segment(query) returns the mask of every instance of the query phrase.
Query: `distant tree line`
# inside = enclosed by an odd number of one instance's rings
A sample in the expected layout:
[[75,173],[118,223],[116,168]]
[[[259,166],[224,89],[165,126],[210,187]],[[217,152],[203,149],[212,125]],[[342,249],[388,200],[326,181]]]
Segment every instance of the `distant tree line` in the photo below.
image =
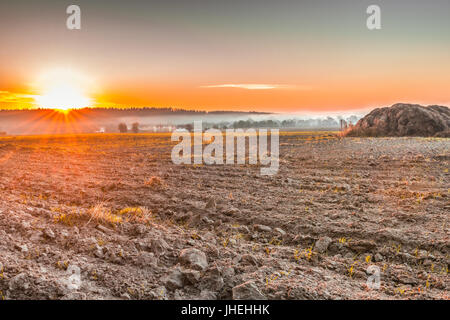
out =
[[[347,118],[337,117],[338,118],[329,117],[322,119],[295,119],[275,120],[271,119],[255,121],[250,119],[246,120],[240,120],[232,122],[227,122],[213,123],[203,122],[203,128],[229,129],[248,128],[302,128],[306,129],[311,128],[331,128],[335,129],[340,128],[341,120],[345,120],[348,124],[354,124],[360,119],[356,116],[351,116]],[[177,127],[180,128],[184,128],[191,131],[193,127],[192,124],[184,124]]]
[[[249,114],[259,115],[268,114],[263,112],[218,111],[213,111],[191,110],[169,107],[171,108],[143,107],[123,107],[119,108],[113,107],[115,108],[85,108],[72,110],[74,112],[95,117],[97,116],[104,117],[114,117],[133,116],[137,117],[142,116],[175,115],[198,115],[209,114],[218,115]],[[28,113],[45,112],[54,112],[54,110],[45,108],[3,109],[0,108],[0,114],[3,115],[12,114],[19,115],[24,115]]]

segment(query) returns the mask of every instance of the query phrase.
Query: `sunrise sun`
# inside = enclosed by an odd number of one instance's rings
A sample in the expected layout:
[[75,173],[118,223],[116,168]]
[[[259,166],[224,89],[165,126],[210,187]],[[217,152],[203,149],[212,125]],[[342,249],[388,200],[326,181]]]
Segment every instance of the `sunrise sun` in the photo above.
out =
[[93,101],[86,93],[89,86],[90,82],[87,78],[71,70],[65,69],[53,70],[42,75],[37,82],[38,89],[41,93],[35,96],[35,100],[38,107],[65,111],[66,110],[83,108],[91,106]]

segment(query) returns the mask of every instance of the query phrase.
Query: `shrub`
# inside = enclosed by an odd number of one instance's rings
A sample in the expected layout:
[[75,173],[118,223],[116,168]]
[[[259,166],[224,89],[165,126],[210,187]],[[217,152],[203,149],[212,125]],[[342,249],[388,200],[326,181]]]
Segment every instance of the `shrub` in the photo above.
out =
[[128,131],[127,125],[124,123],[120,123],[118,126],[119,132],[123,133],[127,133]]
[[134,133],[139,133],[139,124],[140,123],[136,122],[132,124],[132,129],[130,130]]

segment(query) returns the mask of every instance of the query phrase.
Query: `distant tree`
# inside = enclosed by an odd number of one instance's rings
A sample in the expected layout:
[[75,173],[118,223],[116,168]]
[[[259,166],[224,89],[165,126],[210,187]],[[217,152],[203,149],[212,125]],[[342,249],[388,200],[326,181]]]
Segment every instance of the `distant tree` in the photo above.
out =
[[140,123],[136,122],[132,124],[132,129],[130,130],[134,133],[139,133],[139,124]]
[[120,123],[118,126],[119,131],[122,133],[127,133],[128,129],[126,124],[124,123]]

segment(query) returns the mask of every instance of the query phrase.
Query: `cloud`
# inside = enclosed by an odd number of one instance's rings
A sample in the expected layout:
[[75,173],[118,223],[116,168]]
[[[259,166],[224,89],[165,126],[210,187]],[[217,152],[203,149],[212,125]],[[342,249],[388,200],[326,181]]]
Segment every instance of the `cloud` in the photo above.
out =
[[0,103],[15,103],[13,104],[21,103],[25,103],[29,104],[30,103],[34,103],[35,99],[36,96],[34,95],[20,93],[16,93],[7,91],[0,91]]
[[213,85],[201,86],[201,88],[236,88],[250,90],[265,90],[282,89],[301,90],[308,91],[306,90],[311,90],[313,88],[306,86],[286,85],[274,84],[221,84],[217,85]]

